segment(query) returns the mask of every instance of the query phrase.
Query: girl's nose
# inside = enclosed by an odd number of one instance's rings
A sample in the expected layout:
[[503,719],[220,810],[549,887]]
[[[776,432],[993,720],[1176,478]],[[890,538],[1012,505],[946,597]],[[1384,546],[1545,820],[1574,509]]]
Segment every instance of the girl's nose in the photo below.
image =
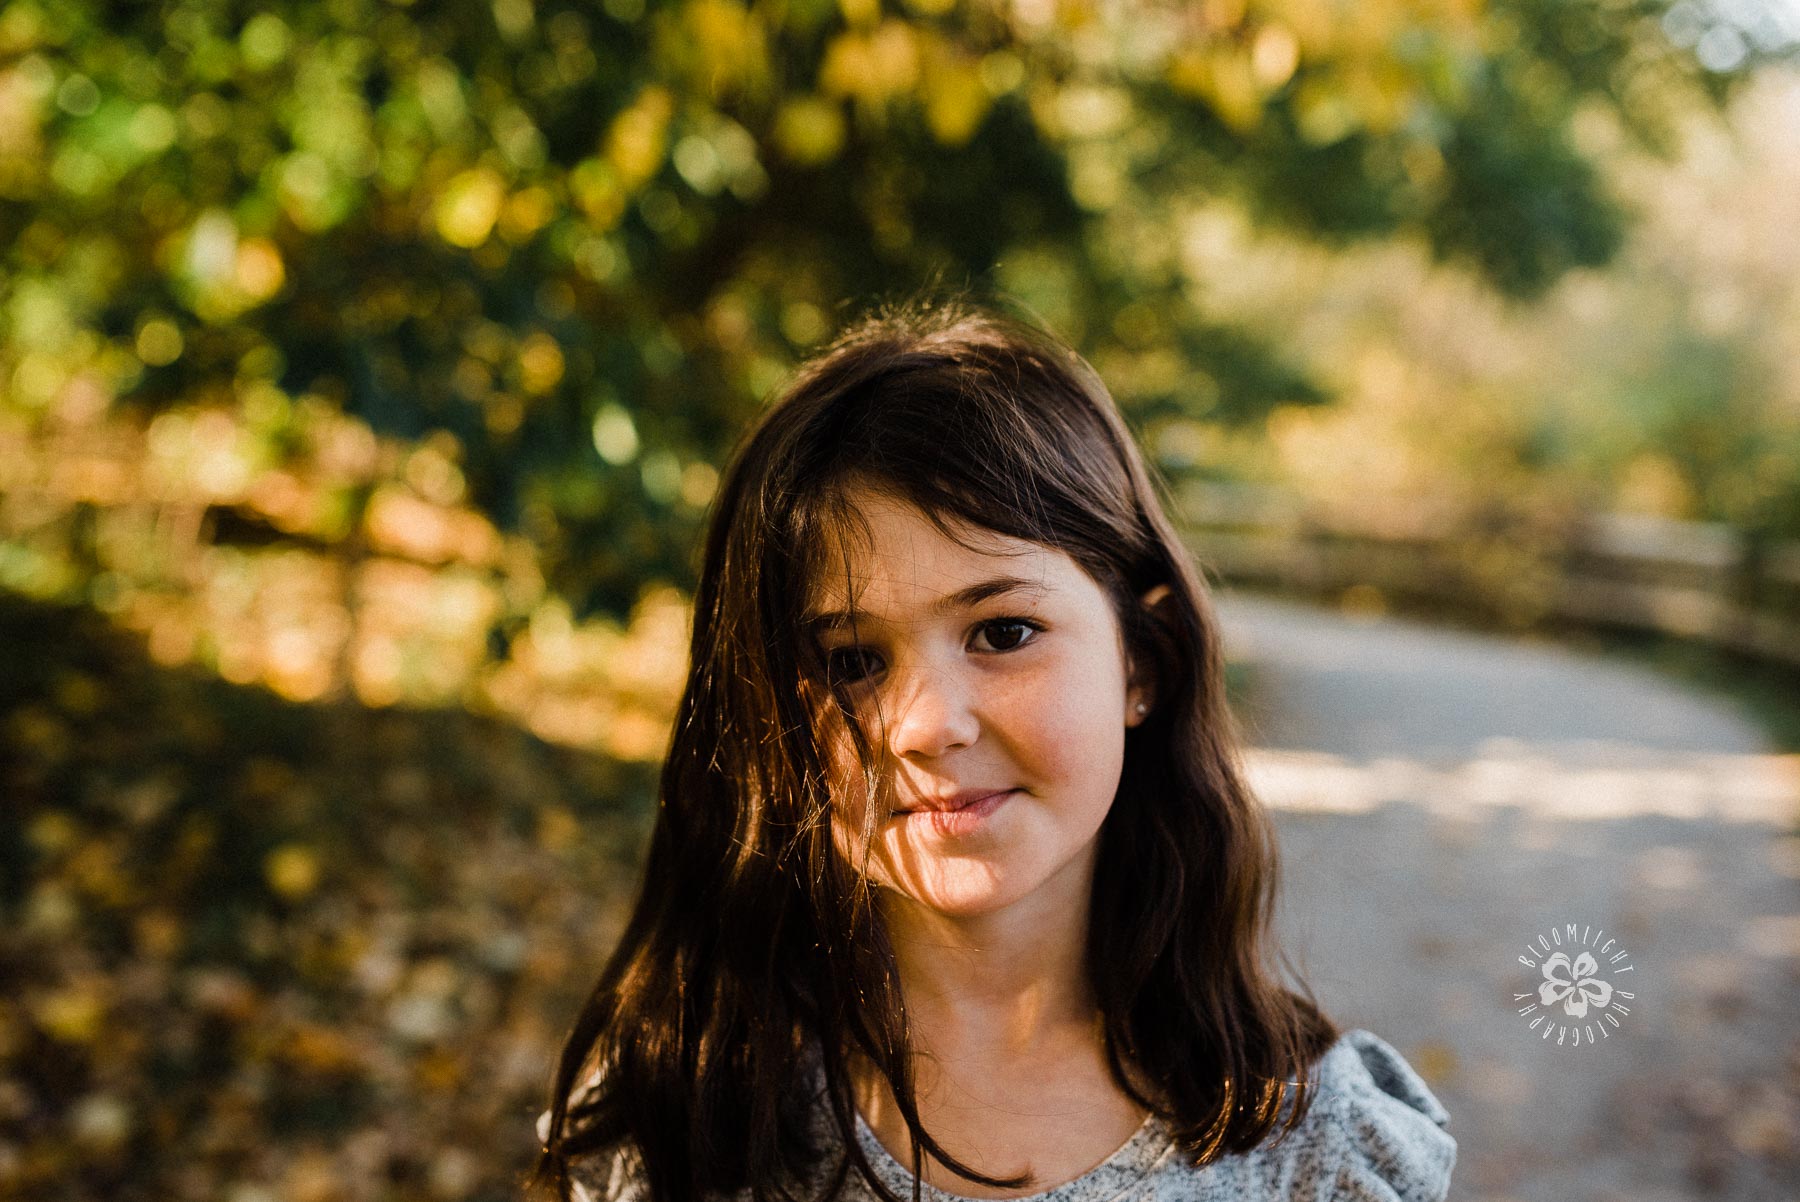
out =
[[975,741],[980,721],[973,710],[974,695],[968,684],[954,673],[940,668],[923,668],[911,674],[890,692],[891,703],[887,708],[889,750],[898,759],[936,757]]

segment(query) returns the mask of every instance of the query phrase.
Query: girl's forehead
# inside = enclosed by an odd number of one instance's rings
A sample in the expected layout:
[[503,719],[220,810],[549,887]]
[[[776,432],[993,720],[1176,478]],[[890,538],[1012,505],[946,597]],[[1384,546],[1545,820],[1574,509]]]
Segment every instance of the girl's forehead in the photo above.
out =
[[852,530],[834,530],[818,562],[818,577],[811,588],[812,610],[843,610],[848,588],[852,604],[864,594],[903,597],[930,595],[968,604],[1002,592],[1050,593],[1067,586],[1069,573],[1081,570],[1060,550],[953,519],[948,521],[954,536],[945,533],[931,518],[907,502],[882,496],[857,496]]

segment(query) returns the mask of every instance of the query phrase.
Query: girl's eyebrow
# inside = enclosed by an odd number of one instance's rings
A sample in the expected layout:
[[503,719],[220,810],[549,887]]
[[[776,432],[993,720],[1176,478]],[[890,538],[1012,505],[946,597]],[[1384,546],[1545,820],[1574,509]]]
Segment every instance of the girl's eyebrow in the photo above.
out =
[[[1001,576],[974,583],[945,596],[932,604],[932,613],[940,615],[970,607],[995,596],[1017,593],[1025,593],[1041,597],[1050,591],[1041,582],[1014,576]],[[805,628],[812,632],[838,628],[850,624],[853,617],[867,618],[867,614],[854,614],[843,611],[826,611],[807,616],[803,621]]]

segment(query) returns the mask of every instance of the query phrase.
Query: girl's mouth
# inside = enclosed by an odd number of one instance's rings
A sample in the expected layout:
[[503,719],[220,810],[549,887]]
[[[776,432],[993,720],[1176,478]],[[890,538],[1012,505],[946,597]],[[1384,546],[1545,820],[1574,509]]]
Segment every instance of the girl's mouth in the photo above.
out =
[[897,812],[894,817],[905,822],[910,826],[942,836],[960,836],[972,833],[986,824],[989,817],[1014,796],[1017,790],[1008,790],[993,794],[957,809],[920,809]]

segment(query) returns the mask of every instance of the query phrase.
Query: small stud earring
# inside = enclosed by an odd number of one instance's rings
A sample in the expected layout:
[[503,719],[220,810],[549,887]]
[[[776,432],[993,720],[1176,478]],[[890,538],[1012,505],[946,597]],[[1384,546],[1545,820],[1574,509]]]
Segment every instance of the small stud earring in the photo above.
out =
[[1147,705],[1143,702],[1138,702],[1136,705],[1136,712],[1141,715],[1147,713]]

